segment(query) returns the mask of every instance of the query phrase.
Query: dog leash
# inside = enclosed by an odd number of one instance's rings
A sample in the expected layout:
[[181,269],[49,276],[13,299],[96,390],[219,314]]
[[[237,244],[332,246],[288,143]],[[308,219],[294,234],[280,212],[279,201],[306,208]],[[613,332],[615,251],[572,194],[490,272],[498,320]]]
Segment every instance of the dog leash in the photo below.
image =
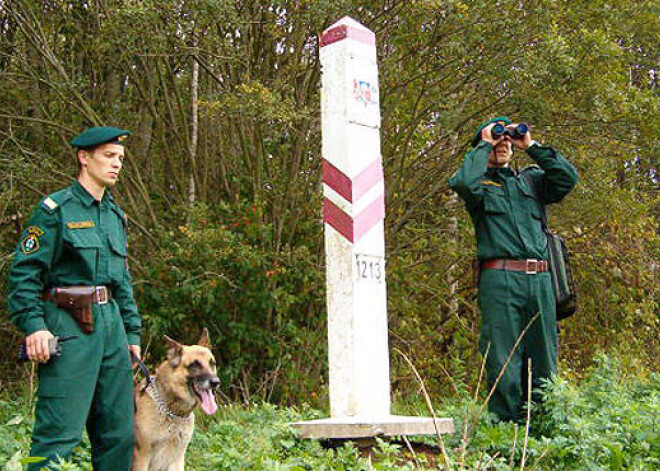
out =
[[[139,358],[131,351],[132,361],[137,364],[141,372],[145,377],[146,381],[145,385],[140,392],[144,393],[149,387],[152,392],[152,397],[156,403],[159,410],[171,419],[181,421],[181,420],[188,421],[193,413],[184,416],[179,415],[170,410],[164,400],[161,398],[155,383],[155,377],[150,375],[148,369],[142,360]],[[135,407],[137,411],[137,405],[135,402]]]
[[133,363],[137,364],[139,369],[144,376],[146,380],[146,385],[142,388],[142,392],[146,391],[146,389],[150,386],[153,381],[153,377],[150,376],[148,369],[142,360],[135,355],[135,353],[131,351],[131,356]]

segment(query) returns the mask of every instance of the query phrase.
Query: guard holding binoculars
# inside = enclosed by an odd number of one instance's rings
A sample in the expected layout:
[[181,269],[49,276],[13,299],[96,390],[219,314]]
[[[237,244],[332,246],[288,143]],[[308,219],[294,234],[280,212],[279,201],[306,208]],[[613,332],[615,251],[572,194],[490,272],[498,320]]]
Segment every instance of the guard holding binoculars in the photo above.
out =
[[114,186],[119,176],[124,156],[123,140],[131,132],[111,127],[89,128],[72,140],[72,145],[77,148],[79,174],[77,180],[68,187],[42,199],[35,209],[17,247],[10,271],[8,304],[11,320],[27,335],[22,355],[40,363],[38,399],[30,456],[45,458],[42,462],[29,464],[29,470],[41,469],[59,458],[68,459],[74,447],[79,444],[85,424],[92,446],[93,469],[97,471],[130,471],[134,439],[133,422],[132,369],[129,350],[139,356],[141,324],[134,299],[127,264],[126,221],[123,211],[117,206],[107,188]]
[[[512,124],[508,117],[496,117],[481,125],[472,141],[472,150],[468,152],[460,168],[450,179],[450,185],[464,201],[474,226],[477,240],[478,284],[481,321],[480,350],[485,356],[489,389],[497,384],[489,403],[489,410],[502,420],[520,421],[523,417],[523,408],[527,395],[527,377],[528,359],[532,364],[532,381],[533,391],[545,380],[556,373],[557,359],[556,301],[548,268],[547,242],[542,226],[540,209],[535,194],[543,205],[559,202],[573,189],[578,179],[577,171],[557,150],[533,141],[526,124]],[[513,148],[523,150],[539,165],[516,172],[509,165],[513,155]],[[521,172],[530,172],[536,192],[528,186]],[[526,332],[512,355],[507,367],[503,368],[518,339],[527,327]],[[538,395],[533,393],[533,399],[538,401]]]

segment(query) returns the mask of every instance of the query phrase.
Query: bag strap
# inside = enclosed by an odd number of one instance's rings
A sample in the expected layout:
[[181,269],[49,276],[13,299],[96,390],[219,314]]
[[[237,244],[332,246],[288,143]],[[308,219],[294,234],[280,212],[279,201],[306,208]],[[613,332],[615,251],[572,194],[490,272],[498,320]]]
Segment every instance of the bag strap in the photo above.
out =
[[546,207],[541,202],[531,174],[530,170],[537,167],[531,166],[532,167],[527,167],[520,171],[519,175],[525,182],[534,196],[534,198],[538,205],[541,213],[542,223],[542,227],[545,233],[549,232],[547,220],[547,216]]

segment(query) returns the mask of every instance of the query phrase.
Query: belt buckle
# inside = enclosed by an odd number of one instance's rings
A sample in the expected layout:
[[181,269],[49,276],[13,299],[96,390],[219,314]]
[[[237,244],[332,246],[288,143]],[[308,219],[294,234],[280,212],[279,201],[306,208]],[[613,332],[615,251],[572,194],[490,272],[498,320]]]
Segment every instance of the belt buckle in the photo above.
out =
[[526,262],[526,266],[525,268],[526,274],[531,275],[537,274],[538,272],[539,261],[536,259],[527,259]]
[[95,288],[95,292],[97,300],[98,305],[108,304],[107,288],[104,286],[96,286]]

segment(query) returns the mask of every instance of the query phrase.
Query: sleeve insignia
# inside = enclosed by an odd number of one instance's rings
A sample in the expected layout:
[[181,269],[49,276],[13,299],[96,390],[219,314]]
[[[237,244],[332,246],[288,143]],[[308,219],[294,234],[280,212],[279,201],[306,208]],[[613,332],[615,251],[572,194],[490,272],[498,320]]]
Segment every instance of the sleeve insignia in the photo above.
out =
[[44,231],[40,228],[36,226],[31,226],[27,228],[27,232],[30,234],[33,234],[37,236],[37,237],[41,237],[44,233]]
[[493,181],[489,180],[485,180],[481,182],[483,185],[487,185],[499,187],[502,187],[502,185]]
[[36,252],[40,249],[40,245],[39,238],[35,233],[29,233],[21,242],[21,250],[24,254],[29,255]]
[[56,209],[58,205],[52,198],[48,197],[46,197],[43,202],[44,205],[51,210],[52,210]]
[[21,250],[24,254],[28,255],[37,252],[40,248],[40,237],[43,236],[44,232],[42,229],[36,226],[31,226],[26,229],[27,234],[21,241]]
[[83,229],[95,227],[95,223],[92,221],[79,221],[77,222],[69,222],[66,224],[67,228],[72,229]]

